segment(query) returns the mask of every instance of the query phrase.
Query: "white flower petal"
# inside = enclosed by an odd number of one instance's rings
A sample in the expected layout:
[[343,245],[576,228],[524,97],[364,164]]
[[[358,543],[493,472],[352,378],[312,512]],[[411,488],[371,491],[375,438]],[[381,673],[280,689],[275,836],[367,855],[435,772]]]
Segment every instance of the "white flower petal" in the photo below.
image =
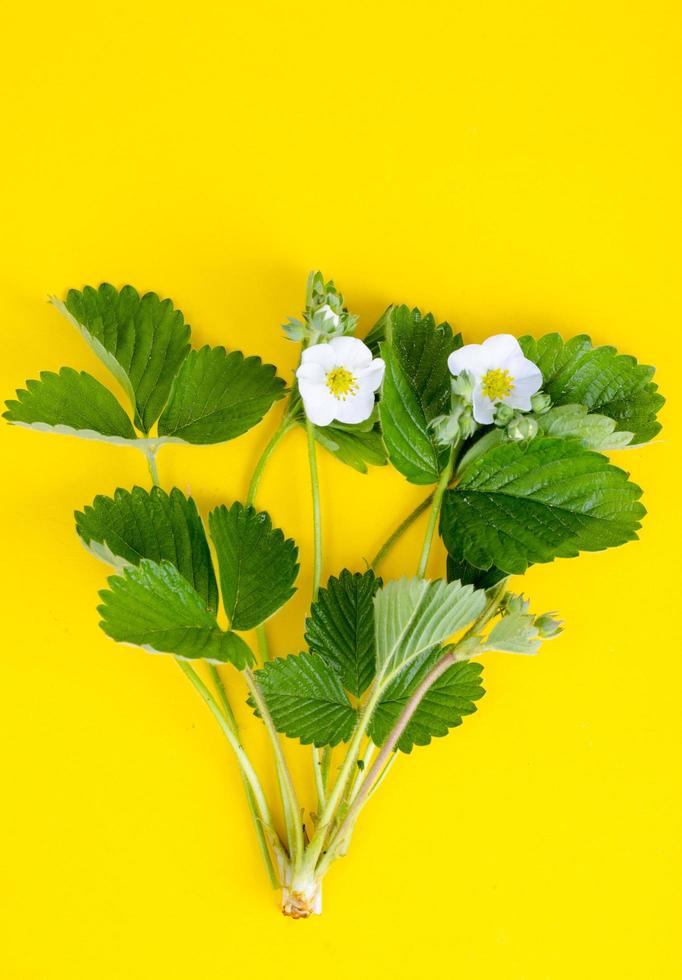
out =
[[344,336],[331,339],[329,344],[337,359],[337,364],[342,365],[353,373],[370,366],[372,362],[372,355],[368,346],[358,338],[350,336]]
[[531,398],[540,388],[542,384],[542,376],[538,369],[536,374],[529,374],[524,377],[516,377],[514,387],[510,395],[503,399],[505,403],[512,407],[528,412],[531,408]]
[[517,382],[523,379],[530,378],[534,380],[539,379],[539,388],[542,384],[542,375],[540,370],[535,363],[531,361],[524,356],[521,355],[512,359],[506,366],[507,369],[511,375]]
[[372,392],[376,391],[380,386],[383,380],[385,368],[385,362],[380,358],[375,358],[368,368],[357,370],[354,375],[363,387],[366,384],[370,385]]
[[322,365],[326,370],[330,370],[339,364],[338,358],[333,346],[333,342],[312,345],[303,350],[301,359],[302,365],[310,363],[314,363]]
[[483,375],[489,366],[482,345],[471,344],[463,346],[458,350],[451,353],[448,358],[448,367],[451,373],[456,376],[465,370],[471,372],[476,379]]
[[344,400],[339,400],[336,404],[335,417],[338,421],[350,424],[360,423],[368,419],[373,412],[375,403],[373,391],[370,387],[366,389],[361,388],[356,395],[349,397]]
[[307,418],[314,424],[320,426],[327,426],[334,420],[337,402],[325,386],[310,382],[299,382],[299,388]]
[[488,425],[492,423],[495,411],[496,404],[484,395],[480,385],[476,385],[473,394],[473,415],[476,422],[483,425]]
[[500,334],[487,338],[482,345],[486,359],[488,368],[507,367],[506,361],[519,356],[523,356],[518,340],[513,336],[509,334]]
[[296,376],[299,382],[306,380],[320,384],[324,384],[327,372],[326,368],[319,362],[312,362],[303,363],[299,366],[296,372]]

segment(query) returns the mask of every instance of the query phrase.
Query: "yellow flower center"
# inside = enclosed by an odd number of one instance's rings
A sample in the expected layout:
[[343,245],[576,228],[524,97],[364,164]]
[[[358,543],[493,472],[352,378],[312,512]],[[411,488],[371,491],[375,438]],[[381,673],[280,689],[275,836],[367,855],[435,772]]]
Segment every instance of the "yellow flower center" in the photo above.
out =
[[481,378],[481,385],[483,394],[492,401],[507,397],[514,390],[514,382],[509,372],[505,369],[491,369]]
[[358,390],[358,386],[355,378],[352,373],[345,368],[341,367],[336,367],[326,374],[326,385],[333,396],[338,400],[345,400],[349,395],[352,396],[356,394]]

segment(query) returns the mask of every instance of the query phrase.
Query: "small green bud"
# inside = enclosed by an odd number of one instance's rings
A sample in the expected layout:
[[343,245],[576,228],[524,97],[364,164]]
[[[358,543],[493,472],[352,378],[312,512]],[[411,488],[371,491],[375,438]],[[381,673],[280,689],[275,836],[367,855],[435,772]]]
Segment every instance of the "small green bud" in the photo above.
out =
[[539,632],[539,635],[544,639],[552,639],[559,635],[563,630],[563,622],[554,618],[555,613],[549,612],[536,617],[534,623]]
[[470,406],[467,406],[463,411],[460,417],[459,424],[460,433],[462,440],[466,440],[472,437],[478,428],[476,421],[474,419],[472,410]]
[[543,415],[550,410],[552,403],[550,396],[546,393],[542,391],[539,391],[531,397],[531,407],[533,412],[537,415]]
[[472,400],[475,381],[473,374],[466,370],[461,372],[458,376],[453,378],[451,382],[451,387],[453,394],[463,399],[468,402]]
[[499,403],[496,407],[494,418],[493,420],[495,425],[499,427],[505,427],[516,418],[517,414],[512,407],[504,403]]
[[334,311],[329,304],[325,304],[307,314],[307,319],[310,331],[323,335],[325,337],[331,337],[339,335],[342,318],[341,314]]
[[459,434],[459,416],[454,413],[452,414],[438,416],[431,421],[430,427],[434,432],[436,442],[441,446],[449,446],[454,444]]
[[529,600],[526,599],[523,594],[519,594],[507,593],[503,605],[503,612],[506,614],[513,614],[511,613],[523,614],[527,613],[529,606]]
[[538,425],[536,420],[527,415],[521,415],[512,420],[508,425],[506,429],[507,436],[511,441],[520,442],[533,440],[538,431]]

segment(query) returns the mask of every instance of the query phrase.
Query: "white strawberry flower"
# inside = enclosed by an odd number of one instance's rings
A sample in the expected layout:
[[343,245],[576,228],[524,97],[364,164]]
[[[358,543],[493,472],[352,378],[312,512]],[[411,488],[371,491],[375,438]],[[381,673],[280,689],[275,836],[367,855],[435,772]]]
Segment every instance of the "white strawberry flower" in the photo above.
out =
[[308,419],[315,425],[326,426],[335,420],[351,424],[363,422],[369,418],[374,408],[374,393],[381,385],[384,373],[384,361],[379,358],[373,358],[370,350],[360,339],[350,336],[332,338],[328,343],[315,344],[303,350],[301,363],[296,373],[299,389]]
[[487,338],[482,344],[466,345],[451,354],[448,359],[448,366],[451,373],[456,376],[465,371],[473,377],[473,390],[472,399],[474,419],[481,425],[492,424],[497,405],[504,404],[521,411],[531,411],[531,398],[540,388],[543,382],[541,371],[534,363],[525,357],[516,338],[506,333]]

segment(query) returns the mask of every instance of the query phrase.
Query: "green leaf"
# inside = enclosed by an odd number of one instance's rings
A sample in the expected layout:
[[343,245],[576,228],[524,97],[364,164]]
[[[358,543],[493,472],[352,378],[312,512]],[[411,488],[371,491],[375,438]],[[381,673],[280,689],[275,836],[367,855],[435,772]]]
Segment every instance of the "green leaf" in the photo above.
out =
[[378,413],[374,413],[366,422],[352,425],[336,422],[324,427],[313,426],[313,430],[316,441],[340,461],[362,473],[366,473],[369,465],[381,466],[387,463],[386,453],[378,422]]
[[431,582],[418,578],[403,578],[389,583],[377,592],[375,599],[376,656],[377,672],[383,684],[388,683],[399,669],[439,645],[471,623],[481,612],[485,604],[485,592],[457,582],[447,584],[442,581]]
[[255,675],[277,730],[292,738],[299,738],[302,744],[313,744],[317,746],[335,745],[350,738],[356,719],[356,712],[344,692],[338,672],[321,657],[311,652],[268,661]]
[[[448,734],[449,729],[461,725],[463,717],[476,711],[475,701],[481,698],[485,692],[481,683],[482,665],[469,661],[453,664],[428,690],[397,744],[397,750],[410,754],[412,747],[428,745],[433,737],[442,737]],[[370,736],[376,745],[381,745],[391,732],[407,702],[419,684],[443,655],[442,650],[438,649],[419,658],[398,674],[388,686],[373,715],[370,727]]]
[[456,558],[448,553],[446,561],[446,578],[448,582],[459,581],[464,585],[470,584],[479,589],[488,590],[507,577],[507,573],[493,566],[487,570],[483,570],[472,565],[460,556]]
[[85,544],[99,556],[119,567],[123,564],[138,565],[142,559],[150,559],[158,564],[164,560],[171,562],[198,593],[210,611],[216,612],[218,604],[217,584],[204,528],[194,500],[175,488],[168,494],[157,486],[148,491],[136,486],[132,491],[117,488],[113,497],[97,496],[92,505],[75,514],[77,532]]
[[555,405],[578,403],[585,405],[590,410],[615,419],[617,431],[633,432],[633,443],[638,444],[651,440],[662,428],[655,418],[664,401],[652,379],[655,368],[638,364],[634,357],[618,354],[615,348],[606,346],[594,348],[588,335],[579,335],[565,343],[558,333],[546,335],[537,340],[527,336],[520,338],[520,344],[526,357],[536,363],[542,372],[544,381],[543,387]]
[[114,640],[139,646],[150,652],[169,653],[188,659],[204,659],[213,662],[230,662],[240,669],[254,662],[252,654],[242,639],[234,633],[222,631],[204,601],[172,563],[165,561],[158,564],[143,558],[138,565],[126,567],[121,575],[111,576],[108,581],[109,589],[101,592],[102,605],[97,608],[101,616],[101,629]]
[[130,420],[112,393],[91,375],[64,366],[59,373],[42,372],[39,380],[27,380],[25,390],[17,390],[17,399],[6,401],[7,410],[3,415],[10,423],[84,438],[126,443],[135,439],[135,432]]
[[588,408],[581,404],[570,404],[555,407],[536,419],[540,434],[558,438],[578,438],[586,448],[601,451],[608,451],[626,448],[632,440],[634,433],[616,430],[616,421],[608,416],[595,413],[588,413]]
[[445,492],[441,517],[441,533],[447,549],[456,559],[463,558],[478,568],[489,569],[494,565],[508,574],[523,573],[532,562],[548,562],[557,557],[574,557],[581,551],[598,551],[634,540],[645,510],[639,502],[641,489],[629,481],[625,472],[611,465],[605,457],[582,447],[578,440],[537,438],[527,445],[509,443],[494,448],[467,467],[455,489]]
[[260,421],[275,402],[285,395],[285,382],[276,375],[276,369],[271,365],[262,363],[260,357],[246,357],[239,351],[226,352],[225,348],[205,346],[199,350],[193,350],[185,360],[173,384],[168,403],[159,421],[159,435],[174,437],[193,444],[211,444],[230,440],[246,432]]
[[437,325],[431,313],[424,316],[416,309],[411,311],[405,306],[392,308],[385,324],[386,340],[381,343],[381,353],[386,365],[380,409],[380,417],[385,444],[392,463],[411,483],[432,484],[437,482],[448,455],[448,448],[439,446],[430,423],[438,416],[448,413],[450,408],[450,373],[447,366],[447,358],[452,351],[461,345],[461,338],[454,336],[448,323]]
[[185,324],[182,312],[175,309],[169,299],[161,301],[155,293],[148,293],[141,297],[131,285],[124,286],[120,291],[104,282],[96,289],[88,285],[81,291],[70,289],[64,303],[52,296],[51,301],[75,326],[126,391],[135,409],[135,424],[146,434],[159,415],[168,397],[174,377],[189,351],[190,327]]
[[321,589],[306,622],[306,641],[311,651],[319,655],[338,672],[344,688],[357,697],[362,695],[373,679],[375,673],[374,596],[382,581],[370,570],[364,573],[352,573],[345,568],[338,577],[330,577],[325,588]]
[[209,529],[216,548],[224,607],[233,629],[242,630],[250,629],[264,622],[292,596],[295,590],[293,584],[300,568],[297,562],[298,550],[292,539],[285,539],[283,532],[273,528],[269,514],[235,502],[230,509],[220,505],[209,514]]

